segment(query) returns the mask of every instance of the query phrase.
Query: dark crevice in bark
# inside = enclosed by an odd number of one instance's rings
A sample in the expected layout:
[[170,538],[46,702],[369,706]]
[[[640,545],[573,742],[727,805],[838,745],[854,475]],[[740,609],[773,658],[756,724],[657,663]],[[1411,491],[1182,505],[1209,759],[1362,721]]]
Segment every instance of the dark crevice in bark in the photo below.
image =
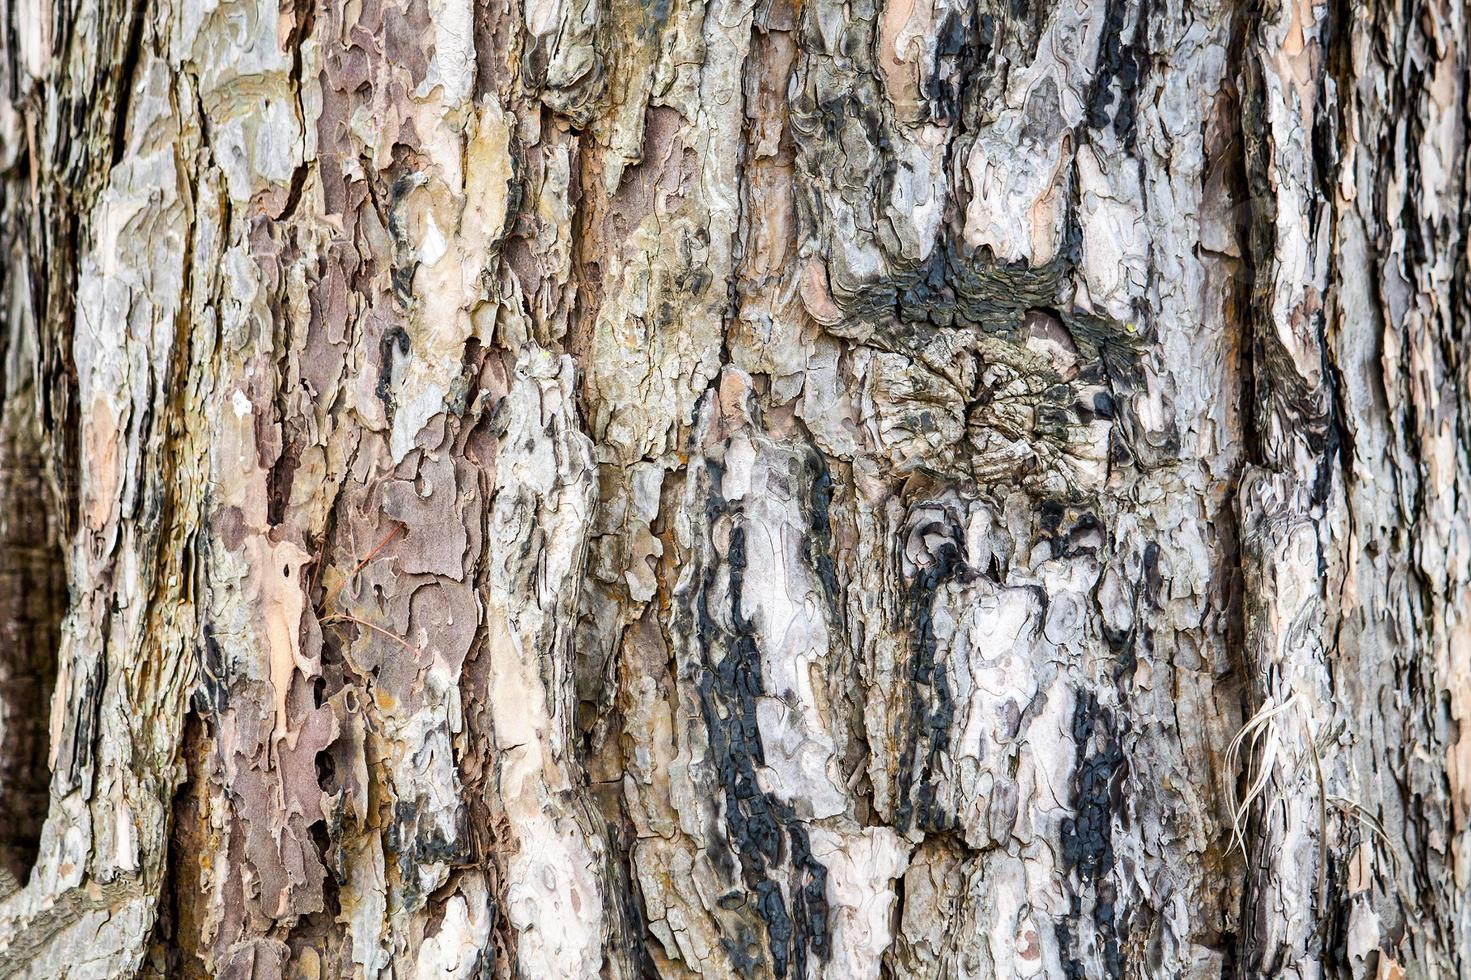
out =
[[[833,536],[833,512],[835,492],[842,486],[851,486],[851,480],[834,480],[831,467],[837,461],[830,459],[819,449],[806,425],[800,419],[796,421],[809,452],[808,465],[812,468],[805,474],[807,490],[803,504],[809,531],[803,545],[808,568],[821,584],[833,650],[860,649],[862,624],[850,624],[844,589],[839,580]],[[868,771],[873,749],[862,702],[846,692],[861,690],[862,681],[859,663],[855,658],[831,667],[835,674],[846,674],[842,681],[833,683],[828,690],[843,690],[845,723],[851,737],[841,764],[855,807],[855,816],[863,826],[880,825],[874,800],[874,789]],[[839,502],[840,511],[847,502]],[[879,734],[880,744],[886,738]]]
[[30,242],[30,284],[33,291],[32,310],[45,311],[44,326],[40,328],[37,375],[39,425],[44,439],[48,486],[60,518],[60,538],[67,540],[79,525],[78,480],[81,456],[77,371],[71,348],[71,336],[66,327],[74,319],[77,282],[77,253],[81,232],[79,213],[55,201],[48,187],[43,218],[38,222],[40,242]]
[[[1273,185],[1275,139],[1269,128],[1269,103],[1272,98],[1262,65],[1247,51],[1242,81],[1241,126],[1249,201],[1247,260],[1252,282],[1251,300],[1247,312],[1247,333],[1251,346],[1252,400],[1248,426],[1255,428],[1254,448],[1262,455],[1251,462],[1281,473],[1291,468],[1292,447],[1300,445],[1319,458],[1321,466],[1332,457],[1334,436],[1330,408],[1321,390],[1314,390],[1309,380],[1300,376],[1274,325],[1270,278],[1278,245],[1276,229],[1278,206]],[[1280,424],[1292,427],[1271,447],[1260,439],[1264,420],[1274,416]],[[1321,342],[1324,326],[1322,303],[1305,314],[1313,317],[1313,336]],[[1248,11],[1244,44],[1261,12],[1254,8]],[[1320,467],[1316,495],[1324,492]],[[1316,200],[1309,203],[1313,213],[1320,205]],[[1315,150],[1322,138],[1314,134]],[[1316,215],[1308,215],[1312,225]]]
[[146,974],[180,980],[201,980],[209,975],[204,958],[205,944],[203,931],[207,917],[208,890],[204,886],[199,857],[209,850],[208,794],[207,779],[209,751],[215,740],[205,713],[192,709],[185,719],[181,759],[185,777],[174,794],[170,811],[166,862],[160,887],[158,916],[152,934]]
[[[1237,402],[1238,454],[1229,486],[1218,514],[1221,565],[1224,577],[1226,685],[1240,709],[1241,722],[1256,708],[1248,651],[1248,563],[1240,498],[1243,477],[1252,467],[1268,465],[1258,411],[1258,393],[1263,382],[1254,329],[1258,275],[1270,264],[1270,251],[1260,233],[1255,196],[1267,193],[1249,159],[1247,115],[1264,112],[1260,89],[1249,66],[1227,79],[1223,90],[1228,98],[1229,139],[1219,164],[1225,168],[1222,182],[1233,198],[1234,236],[1240,247],[1240,264],[1226,306],[1230,326],[1238,339],[1235,347],[1240,383],[1233,395]],[[1246,976],[1248,926],[1230,929],[1229,924],[1219,937],[1223,958],[1223,978]],[[1231,19],[1229,46],[1231,64],[1246,66],[1250,33],[1260,14],[1255,3],[1246,3]],[[1225,845],[1223,874],[1239,889],[1236,921],[1240,924],[1248,908],[1249,873],[1238,850]],[[1231,787],[1237,800],[1246,792],[1246,772],[1223,772],[1221,782]],[[1229,835],[1229,827],[1222,827],[1220,833]]]
[[[516,960],[518,935],[505,912],[510,881],[507,866],[509,854],[516,846],[503,813],[494,806],[497,761],[494,752],[494,728],[489,709],[492,651],[483,631],[478,631],[465,656],[460,679],[467,750],[455,752],[457,768],[464,792],[470,862],[485,873],[491,914],[490,938],[480,956],[474,976],[509,976]],[[490,585],[489,557],[483,553],[472,569],[476,593],[481,595]],[[492,508],[487,475],[482,472],[479,481],[488,498],[479,518],[482,541],[488,539],[491,530],[490,517]]]
[[[45,440],[36,415],[34,325],[23,318],[0,334],[0,867],[23,883],[36,859],[49,800],[50,708],[56,677],[61,625],[69,601],[57,501],[46,485]],[[8,271],[0,268],[0,303],[19,284]]]
[[[1314,503],[1326,506],[1333,484],[1332,478],[1335,465],[1341,469],[1344,487],[1352,484],[1353,435],[1345,422],[1344,379],[1333,357],[1333,349],[1328,333],[1331,298],[1325,297],[1324,308],[1315,317],[1325,393],[1325,442],[1313,493]],[[1332,205],[1339,176],[1337,109],[1335,105],[1324,107],[1315,117],[1311,138],[1315,172],[1318,177],[1319,197],[1329,212],[1326,233],[1330,241],[1335,239],[1338,213]],[[1325,79],[1336,77],[1335,73],[1346,75],[1351,54],[1347,47],[1351,40],[1343,20],[1353,14],[1337,9],[1340,4],[1328,3],[1322,30],[1325,52],[1323,69]],[[1328,249],[1329,283],[1336,281],[1338,258],[1336,251]],[[1327,555],[1320,552],[1320,572],[1326,572]],[[1320,199],[1314,198],[1314,213]],[[1327,661],[1331,672],[1332,657]]]
[[5,7],[0,9],[0,96],[14,103],[19,100],[19,67],[21,63],[16,42],[17,35],[16,24],[16,5],[7,3]]
[[[284,41],[284,47],[291,52],[291,66],[290,77],[298,119],[305,132],[308,125],[307,116],[302,104],[302,90],[304,79],[302,60],[303,43],[311,36],[315,21],[315,0],[291,0],[290,13],[292,24]],[[310,168],[309,163],[304,161],[294,168],[283,205],[276,220],[285,220],[295,215]],[[286,3],[281,14],[285,16]]]
[[[1262,464],[1263,453],[1254,404],[1257,375],[1251,324],[1253,292],[1258,266],[1253,250],[1251,194],[1253,190],[1246,160],[1243,93],[1245,78],[1240,75],[1226,79],[1222,93],[1226,106],[1222,113],[1230,124],[1225,147],[1210,163],[1221,168],[1221,184],[1228,191],[1232,205],[1229,210],[1234,219],[1232,231],[1241,251],[1239,266],[1232,278],[1226,308],[1228,323],[1239,339],[1235,349],[1241,383],[1231,395],[1236,401],[1240,428],[1237,439],[1241,464]],[[1229,48],[1233,64],[1242,64],[1246,56],[1247,34],[1244,17],[1234,18]],[[1239,484],[1239,472],[1233,483],[1232,498]]]
[[126,40],[121,52],[116,85],[116,103],[111,120],[112,128],[110,144],[112,168],[118,166],[123,160],[126,147],[126,134],[133,86],[141,56],[146,4],[136,3],[129,6]]
[[[290,950],[290,963],[308,961],[303,952],[310,949],[325,963],[346,963],[352,960],[346,948],[350,942],[348,932],[341,923],[342,903],[342,882],[337,873],[328,873],[322,879],[322,906],[305,914],[285,931],[285,940]],[[319,819],[308,826],[309,839],[315,847],[318,858],[325,863],[325,857],[333,852],[329,828],[325,820]]]
[[648,926],[641,894],[634,883],[633,855],[637,832],[627,817],[626,803],[620,782],[607,783],[607,799],[601,808],[604,812],[616,808],[617,819],[607,819],[608,836],[611,846],[605,858],[607,872],[606,885],[614,893],[609,904],[613,912],[610,939],[626,962],[630,962],[641,977],[657,977],[659,973],[650,952],[650,941],[656,941]]
[[55,523],[43,510],[46,498],[35,464],[6,460],[0,478],[4,512],[0,517],[0,864],[23,881],[36,857],[48,803],[50,705],[56,678],[60,625],[68,604],[62,554],[53,537]]

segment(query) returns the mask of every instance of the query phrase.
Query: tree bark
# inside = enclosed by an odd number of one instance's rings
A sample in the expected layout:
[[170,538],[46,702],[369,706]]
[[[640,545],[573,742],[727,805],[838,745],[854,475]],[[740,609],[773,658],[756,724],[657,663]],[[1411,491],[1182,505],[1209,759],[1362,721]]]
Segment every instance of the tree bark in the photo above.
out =
[[0,976],[940,978],[1471,977],[1471,360],[1468,356],[1471,72],[1466,4],[1374,0],[887,0],[345,0],[0,0],[0,868]]

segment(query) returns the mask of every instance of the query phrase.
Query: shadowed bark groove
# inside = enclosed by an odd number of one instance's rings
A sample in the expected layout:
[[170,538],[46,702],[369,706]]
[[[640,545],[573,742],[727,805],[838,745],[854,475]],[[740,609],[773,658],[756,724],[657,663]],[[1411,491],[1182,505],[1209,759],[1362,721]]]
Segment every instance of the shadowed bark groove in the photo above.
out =
[[1468,11],[1458,4],[1274,0],[360,0],[0,0],[0,866],[0,976],[819,978],[1471,977],[1471,499]]
[[[34,333],[30,325],[18,318],[0,350],[4,350],[4,379],[0,386],[0,652],[0,805],[0,868],[17,882],[25,881],[35,861],[48,805],[50,704],[56,677],[60,625],[67,608],[66,584],[55,501],[46,484],[41,454],[42,438],[36,427],[33,380],[35,367]],[[12,281],[0,285],[0,296],[18,284]]]

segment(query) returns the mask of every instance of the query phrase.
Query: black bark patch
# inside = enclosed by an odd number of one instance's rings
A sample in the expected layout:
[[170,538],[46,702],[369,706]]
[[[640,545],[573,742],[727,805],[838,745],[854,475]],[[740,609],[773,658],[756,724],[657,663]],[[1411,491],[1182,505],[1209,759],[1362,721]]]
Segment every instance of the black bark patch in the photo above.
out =
[[[806,977],[809,954],[824,962],[831,956],[827,923],[826,868],[812,856],[806,830],[790,806],[760,788],[755,767],[765,763],[756,714],[757,697],[765,695],[755,631],[743,612],[741,596],[746,567],[745,529],[738,522],[732,529],[727,555],[732,630],[725,630],[710,613],[709,596],[715,585],[715,566],[705,568],[694,604],[702,662],[698,680],[700,709],[710,742],[711,755],[723,790],[725,832],[739,860],[741,877],[767,932],[767,945],[776,977]],[[741,942],[724,941],[727,952],[740,975],[755,976],[760,966],[742,948],[749,945],[742,936]],[[712,493],[706,509],[712,517],[731,513],[730,505]],[[775,877],[785,864],[788,869],[785,893]],[[713,482],[718,482],[719,467],[706,464]]]
[[1139,82],[1147,64],[1145,38],[1149,9],[1147,0],[1139,5],[1135,28],[1130,42],[1123,41],[1123,32],[1129,6],[1124,0],[1108,0],[1103,36],[1100,43],[1096,74],[1089,99],[1088,124],[1092,129],[1101,130],[1111,122],[1115,133],[1128,152],[1132,154],[1136,145],[1136,119]]
[[[906,602],[911,642],[909,682],[910,712],[897,734],[905,746],[900,760],[900,791],[895,818],[897,828],[905,833],[913,826],[930,833],[954,829],[955,816],[945,812],[937,800],[932,776],[942,758],[950,749],[950,729],[955,710],[947,667],[936,662],[936,644],[931,613],[935,592],[965,566],[955,540],[947,540],[932,553],[930,563],[919,571],[907,590]],[[958,529],[951,528],[952,537],[958,536]]]
[[803,545],[808,563],[821,582],[830,608],[835,608],[839,589],[832,554],[830,514],[833,491],[833,482],[825,459],[820,452],[813,452],[811,464],[814,472],[809,484],[806,505],[809,533]]
[[1124,771],[1125,759],[1117,738],[1113,713],[1099,703],[1093,692],[1082,691],[1075,704],[1071,728],[1077,754],[1072,797],[1073,816],[1062,820],[1063,868],[1076,877],[1081,889],[1070,896],[1070,912],[1055,925],[1066,978],[1080,980],[1088,976],[1079,960],[1069,955],[1082,914],[1082,890],[1091,890],[1094,900],[1092,916],[1106,976],[1111,980],[1123,977],[1123,959],[1119,944],[1115,911],[1116,889],[1110,877],[1115,859],[1112,841],[1115,786]]
[[394,406],[392,399],[393,374],[396,349],[399,356],[407,356],[410,350],[410,339],[406,331],[400,326],[395,325],[385,331],[379,343],[380,358],[379,379],[375,389],[376,395],[390,415]]
[[471,859],[470,836],[462,827],[468,816],[462,807],[456,816],[461,825],[451,838],[446,838],[442,829],[425,819],[426,800],[420,798],[412,800],[398,800],[392,806],[393,818],[383,834],[386,850],[396,858],[400,870],[403,901],[405,909],[415,909],[423,907],[429,896],[419,891],[416,869],[425,865],[440,864],[463,866]]

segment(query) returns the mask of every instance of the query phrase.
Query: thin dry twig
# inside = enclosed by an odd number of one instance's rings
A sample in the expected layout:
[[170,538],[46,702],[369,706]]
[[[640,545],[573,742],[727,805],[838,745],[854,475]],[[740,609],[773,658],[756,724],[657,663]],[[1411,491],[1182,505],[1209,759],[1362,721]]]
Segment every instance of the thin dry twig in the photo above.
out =
[[325,625],[342,622],[351,623],[378,633],[400,644],[417,656],[421,651],[402,637],[383,627],[366,620],[344,613],[335,613],[319,620],[320,624]]
[[[351,614],[340,612],[322,615],[349,583],[355,580],[362,570],[378,556],[388,544],[404,530],[404,525],[399,524],[390,531],[324,598],[318,607],[319,624],[324,626],[336,623],[350,623],[379,634],[398,643],[416,656],[422,652],[404,638],[381,626]],[[313,585],[314,591],[316,578],[314,572]]]
[[1377,837],[1383,844],[1396,871],[1400,868],[1401,861],[1398,849],[1380,821],[1367,811],[1366,807],[1349,798],[1335,795],[1328,797],[1328,801],[1354,817],[1368,829],[1372,837]]
[[341,592],[396,536],[404,530],[404,525],[400,524],[392,530],[375,546],[371,552],[356,565],[351,573],[343,578],[323,600],[320,607],[324,609],[330,605]]

